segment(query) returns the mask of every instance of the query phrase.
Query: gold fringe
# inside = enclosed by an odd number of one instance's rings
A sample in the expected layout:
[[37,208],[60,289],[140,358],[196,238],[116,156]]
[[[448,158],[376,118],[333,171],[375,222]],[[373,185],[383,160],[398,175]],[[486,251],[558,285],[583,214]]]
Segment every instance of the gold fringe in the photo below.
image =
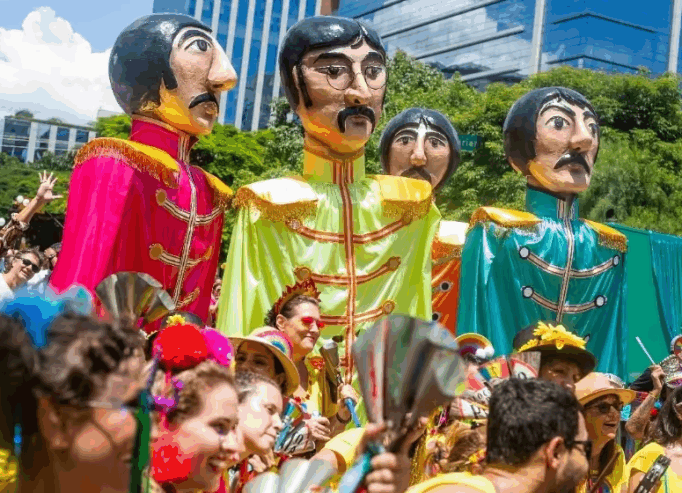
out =
[[171,169],[165,164],[132,147],[126,140],[114,138],[97,138],[92,141],[81,148],[75,158],[74,163],[74,170],[87,161],[94,158],[112,158],[120,161],[138,171],[145,172],[163,183],[170,188],[177,188],[178,186],[175,175],[175,171]]
[[475,211],[470,220],[469,226],[470,228],[478,223],[485,222],[493,222],[504,227],[510,228],[527,227],[525,228],[533,227],[541,222],[538,217],[528,212],[497,208],[495,207],[480,207]]
[[215,202],[217,206],[224,209],[230,207],[234,194],[232,190],[218,178],[212,174],[202,169],[203,172],[209,184],[213,190]]
[[462,253],[463,245],[459,245],[441,242],[437,237],[432,244],[432,258],[434,265],[440,265],[452,259],[461,257]]
[[308,217],[313,216],[317,210],[317,200],[303,201],[284,205],[274,204],[261,198],[254,192],[247,187],[242,187],[234,197],[233,204],[234,208],[251,207],[256,208],[261,214],[263,218],[275,222],[284,222],[292,220],[297,220],[301,221]]
[[406,200],[382,200],[383,210],[385,216],[391,218],[403,218],[410,222],[424,217],[429,211],[432,204],[431,195],[425,199],[420,201]]
[[605,247],[619,251],[622,253],[626,253],[628,248],[627,243],[627,237],[619,231],[609,226],[586,219],[582,219],[583,222],[594,230],[598,234],[599,240],[599,244]]

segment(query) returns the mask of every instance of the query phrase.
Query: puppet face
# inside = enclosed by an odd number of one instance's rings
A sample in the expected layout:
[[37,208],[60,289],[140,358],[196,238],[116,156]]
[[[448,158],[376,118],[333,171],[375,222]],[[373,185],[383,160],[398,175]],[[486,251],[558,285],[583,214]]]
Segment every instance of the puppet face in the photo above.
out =
[[393,137],[388,154],[388,168],[391,175],[420,179],[427,181],[431,184],[432,188],[436,188],[446,176],[452,151],[446,136],[435,128],[421,121],[418,126],[408,125],[398,130]]
[[528,177],[529,183],[552,192],[576,194],[585,191],[589,186],[599,145],[599,128],[596,116],[588,109],[584,109],[559,99],[555,99],[548,102],[540,109],[536,123],[535,158],[528,163]]
[[[373,132],[376,124],[381,115],[386,81],[386,68],[382,55],[364,41],[355,47],[324,48],[311,51],[304,56],[300,66],[300,71],[294,68],[294,75],[299,91],[299,104],[297,112],[302,121],[306,134],[338,153],[351,153],[363,148]],[[312,103],[311,107],[306,107],[300,88],[300,79],[301,75]]]
[[220,93],[235,87],[237,80],[237,76],[224,51],[212,37],[205,30],[195,27],[188,27],[180,30],[174,40],[170,58],[170,64],[177,82],[177,87],[171,90],[162,85],[160,92],[161,104],[155,111],[157,117],[176,128],[193,135],[204,135],[210,133],[218,116]]

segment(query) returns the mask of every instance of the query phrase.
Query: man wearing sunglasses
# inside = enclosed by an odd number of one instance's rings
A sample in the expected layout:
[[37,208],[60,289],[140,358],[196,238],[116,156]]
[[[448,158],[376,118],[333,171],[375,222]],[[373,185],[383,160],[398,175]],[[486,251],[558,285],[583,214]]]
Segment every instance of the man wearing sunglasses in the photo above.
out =
[[463,473],[444,474],[413,487],[407,493],[501,493],[505,492],[524,493],[538,492],[571,493],[587,476],[592,444],[589,438],[581,406],[574,394],[567,389],[552,382],[537,379],[527,380],[511,378],[495,387],[490,400],[486,447],[486,468],[480,476]]
[[6,261],[5,272],[0,275],[0,301],[8,299],[13,297],[16,291],[26,285],[27,281],[40,271],[40,267],[43,262],[42,254],[36,249],[23,250],[15,254],[8,263]]
[[380,317],[392,312],[407,314],[425,319],[431,319],[431,269],[430,248],[440,216],[432,201],[432,188],[430,182],[399,176],[365,175],[365,146],[381,117],[387,82],[386,52],[378,33],[354,19],[324,16],[304,19],[290,29],[282,42],[279,59],[282,84],[291,106],[301,120],[304,132],[303,176],[269,180],[245,186],[237,192],[234,203],[240,210],[226,264],[217,328],[233,335],[250,332],[260,326],[269,309],[286,287],[311,278],[321,292],[324,331],[323,338],[336,337],[345,344],[347,370],[352,370],[350,347],[358,332]]

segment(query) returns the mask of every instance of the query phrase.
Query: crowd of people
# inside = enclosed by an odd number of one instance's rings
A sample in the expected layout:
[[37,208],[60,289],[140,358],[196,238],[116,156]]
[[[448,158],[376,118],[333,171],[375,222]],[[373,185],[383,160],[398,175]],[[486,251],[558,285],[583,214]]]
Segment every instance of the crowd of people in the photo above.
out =
[[[441,220],[434,198],[459,164],[460,145],[456,130],[444,114],[424,108],[407,108],[387,123],[379,146],[384,175],[366,176],[364,149],[385,106],[387,53],[378,33],[356,20],[317,16],[299,21],[283,38],[279,58],[282,86],[304,129],[303,175],[252,183],[234,193],[214,175],[189,164],[189,151],[199,136],[209,134],[219,113],[220,92],[234,88],[238,76],[208,27],[187,15],[157,14],[139,19],[122,31],[111,50],[110,77],[117,101],[132,118],[130,139],[97,138],[78,151],[70,184],[63,241],[43,250],[22,246],[22,236],[34,214],[53,199],[54,176],[41,172],[38,193],[0,232],[0,373],[0,490],[21,492],[192,493],[314,492],[324,488],[341,493],[452,493],[668,493],[682,486],[682,335],[672,340],[669,357],[644,371],[628,388],[618,375],[624,375],[627,334],[625,311],[627,238],[609,226],[579,219],[578,197],[589,185],[599,148],[600,131],[597,113],[585,96],[562,86],[530,90],[510,108],[503,129],[507,162],[527,178],[526,211],[480,207],[467,223]],[[225,209],[239,209],[222,278],[217,275]]]

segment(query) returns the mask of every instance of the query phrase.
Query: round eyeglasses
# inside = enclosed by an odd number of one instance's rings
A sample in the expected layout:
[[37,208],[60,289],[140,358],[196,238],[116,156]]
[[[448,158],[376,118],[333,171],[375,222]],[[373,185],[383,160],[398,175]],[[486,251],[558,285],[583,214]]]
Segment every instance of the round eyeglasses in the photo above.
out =
[[[349,67],[340,65],[332,65],[316,69],[326,75],[327,80],[330,86],[337,90],[342,91],[351,86],[357,74],[352,71]],[[363,69],[362,74],[368,86],[372,89],[378,90],[384,87],[387,81],[387,76],[386,67],[378,65],[369,65]]]

